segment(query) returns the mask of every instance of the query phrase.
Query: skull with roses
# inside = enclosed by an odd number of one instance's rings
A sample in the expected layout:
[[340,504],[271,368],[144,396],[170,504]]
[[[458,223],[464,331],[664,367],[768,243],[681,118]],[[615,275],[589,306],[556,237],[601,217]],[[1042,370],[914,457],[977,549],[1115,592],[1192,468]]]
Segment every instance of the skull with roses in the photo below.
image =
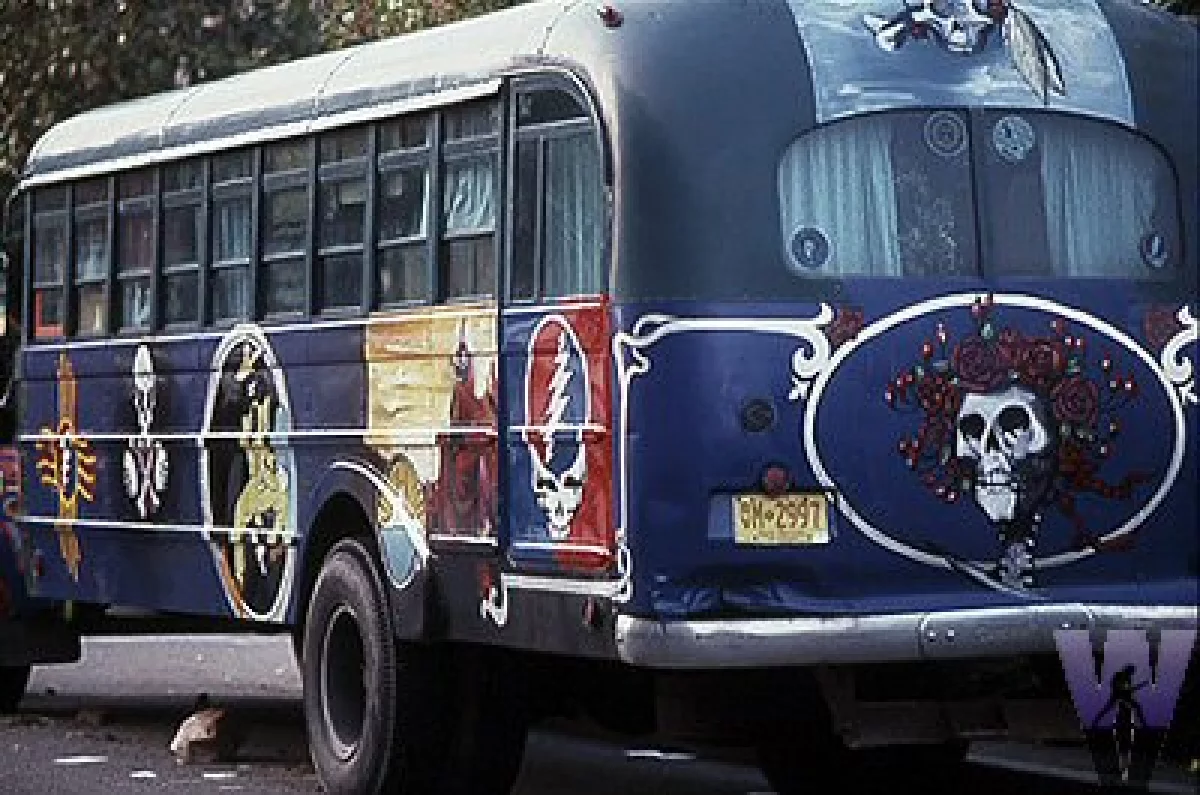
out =
[[914,412],[922,418],[915,434],[901,439],[898,451],[936,497],[951,503],[969,495],[999,533],[1002,545],[1000,570],[1017,558],[1024,560],[1010,576],[1019,584],[1027,584],[1042,511],[1053,505],[1061,509],[1083,535],[1083,521],[1077,513],[1074,495],[1082,491],[1109,496],[1114,490],[1096,476],[1101,464],[1109,458],[1120,426],[1115,413],[1137,394],[1136,381],[1115,372],[1111,356],[1089,362],[1085,338],[1069,332],[1063,319],[1053,320],[1050,334],[1030,336],[1013,327],[998,326],[991,296],[978,299],[970,310],[976,330],[952,345],[946,324],[937,323],[934,338],[923,343],[920,362],[895,376],[884,397],[894,410]]

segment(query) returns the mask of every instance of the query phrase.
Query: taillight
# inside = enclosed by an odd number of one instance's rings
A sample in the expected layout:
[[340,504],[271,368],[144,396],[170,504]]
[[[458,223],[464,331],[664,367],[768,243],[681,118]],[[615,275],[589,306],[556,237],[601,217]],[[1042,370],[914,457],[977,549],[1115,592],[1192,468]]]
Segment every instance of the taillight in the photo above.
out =
[[784,494],[790,489],[792,480],[790,472],[784,467],[779,465],[771,465],[766,468],[762,477],[762,489],[768,496],[778,496]]

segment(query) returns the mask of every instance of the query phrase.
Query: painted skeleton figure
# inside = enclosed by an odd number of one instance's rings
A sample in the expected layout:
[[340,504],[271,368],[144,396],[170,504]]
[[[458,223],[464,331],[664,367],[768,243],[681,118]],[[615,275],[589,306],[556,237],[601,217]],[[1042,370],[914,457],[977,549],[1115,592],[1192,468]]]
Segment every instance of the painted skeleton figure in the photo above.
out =
[[139,435],[129,441],[123,460],[124,482],[127,495],[133,502],[140,518],[144,520],[155,515],[161,506],[162,496],[166,489],[169,471],[166,450],[160,441],[150,438],[150,428],[153,422],[157,404],[157,382],[149,349],[143,345],[136,350],[133,368],[133,404]]

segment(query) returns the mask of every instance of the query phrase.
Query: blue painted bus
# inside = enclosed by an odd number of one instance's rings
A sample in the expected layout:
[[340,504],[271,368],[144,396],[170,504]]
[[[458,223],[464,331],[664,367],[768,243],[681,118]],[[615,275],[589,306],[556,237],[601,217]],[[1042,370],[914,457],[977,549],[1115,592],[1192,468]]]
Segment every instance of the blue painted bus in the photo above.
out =
[[91,111],[53,127],[34,148],[10,205],[8,293],[19,338],[7,411],[15,428],[3,461],[5,543],[0,545],[0,707],[15,707],[31,665],[70,657],[84,634],[146,629],[290,631],[298,649],[313,764],[328,792],[503,793],[515,780],[528,726],[549,715],[585,716],[610,729],[753,747],[779,793],[833,776],[851,791],[869,775],[926,792],[944,782],[974,737],[1079,738],[1055,648],[1055,629],[1194,629],[1197,622],[1197,284],[1200,225],[1196,26],[1132,0],[758,0],[749,3],[622,0],[608,4],[534,2],[477,19]]

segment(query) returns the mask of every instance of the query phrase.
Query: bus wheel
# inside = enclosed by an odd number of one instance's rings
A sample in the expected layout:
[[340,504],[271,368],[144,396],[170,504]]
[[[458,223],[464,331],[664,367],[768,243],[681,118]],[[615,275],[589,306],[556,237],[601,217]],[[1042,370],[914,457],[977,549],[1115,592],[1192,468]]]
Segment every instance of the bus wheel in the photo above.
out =
[[10,714],[15,712],[25,692],[31,672],[30,666],[0,666],[0,714]]
[[428,649],[396,643],[385,590],[374,559],[360,540],[348,539],[338,542],[327,555],[316,582],[308,610],[301,663],[305,717],[313,763],[326,792],[336,794],[393,792],[402,795],[434,795],[431,772],[441,749],[434,710],[439,672],[428,663]]
[[511,791],[520,771],[528,732],[529,721],[526,672],[511,653],[501,648],[462,646],[452,649],[448,667],[452,677],[452,713],[451,738],[439,781],[438,792],[443,795],[507,795]]
[[857,793],[887,792],[891,795],[958,795],[962,790],[961,773],[965,764],[966,744],[923,745],[901,746],[857,750],[848,748],[837,735],[830,733],[824,739],[808,742],[767,741],[759,746],[758,757],[763,774],[778,795],[810,795],[824,790],[827,782],[838,782],[840,790]]

